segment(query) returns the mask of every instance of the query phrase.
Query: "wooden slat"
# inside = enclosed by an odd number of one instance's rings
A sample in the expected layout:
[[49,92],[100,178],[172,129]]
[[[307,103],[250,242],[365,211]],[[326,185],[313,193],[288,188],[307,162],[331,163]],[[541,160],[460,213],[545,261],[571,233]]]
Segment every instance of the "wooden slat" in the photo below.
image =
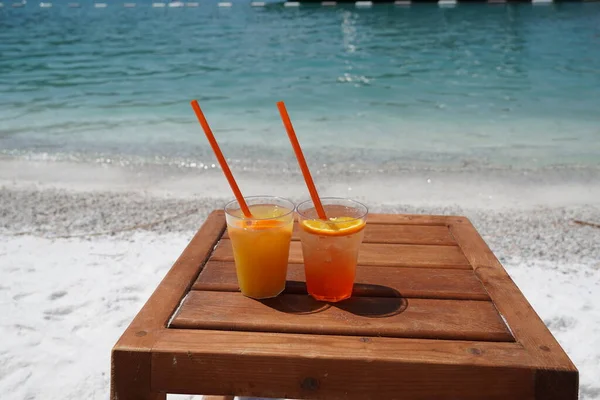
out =
[[[482,300],[490,300],[488,296],[480,282],[471,270],[407,268],[397,268],[362,266],[358,266],[353,296],[386,297],[428,298],[447,299]],[[223,261],[209,261],[205,266],[191,289],[197,290],[228,291],[239,291],[234,263]],[[292,294],[307,294],[303,264],[288,264],[288,279],[285,292]]]
[[[552,374],[536,374],[538,398],[557,399],[577,399],[578,371],[562,348],[542,321],[473,226],[466,218],[459,218],[451,222],[450,228],[452,233],[475,269],[475,273],[483,283],[499,312],[503,315],[512,331],[516,340],[521,343],[538,363],[541,370],[555,370]],[[564,386],[568,387],[568,394],[551,386],[558,381],[562,381]]]
[[368,223],[381,224],[408,225],[420,225],[443,226],[447,226],[450,219],[457,217],[452,216],[434,215],[402,214],[369,214],[367,218]]
[[447,226],[404,225],[392,225],[376,224],[369,222],[365,228],[365,232],[364,243],[414,244],[435,245],[456,245],[455,241],[450,234]]
[[348,400],[377,399],[431,399],[441,400],[510,399],[533,399],[533,374],[527,354],[518,344],[510,343],[354,337],[214,331],[168,329],[155,347],[152,365],[153,390],[169,390],[179,393],[221,393],[274,398],[344,399]]
[[281,295],[272,299],[257,301],[234,292],[190,291],[171,323],[171,328],[240,330],[245,331],[340,335],[471,340],[494,341],[512,341],[511,336],[491,302],[392,298],[357,297],[332,305],[316,301],[305,295]]
[[[411,245],[363,243],[360,249],[358,263],[362,265],[396,267],[432,267],[441,268],[472,269],[458,246]],[[230,239],[221,239],[210,259],[217,261],[234,261]],[[297,264],[303,263],[301,247],[301,242],[291,242],[290,247],[289,262]]]
[[[409,225],[376,224],[369,222],[365,229],[364,243],[412,244],[435,245],[456,245],[455,241],[450,234],[447,226]],[[299,241],[299,224],[295,222],[292,237],[292,241]],[[229,238],[228,234],[226,231],[223,238]]]
[[300,334],[285,334],[258,332],[176,329],[171,328],[163,331],[156,342],[155,351],[160,352],[186,352],[210,354],[261,356],[286,359],[308,358],[337,360],[341,362],[355,359],[367,361],[377,359],[387,363],[412,361],[430,364],[467,364],[485,367],[517,367],[527,369],[536,365],[521,345],[514,342],[494,342],[391,338],[383,337],[367,337]]

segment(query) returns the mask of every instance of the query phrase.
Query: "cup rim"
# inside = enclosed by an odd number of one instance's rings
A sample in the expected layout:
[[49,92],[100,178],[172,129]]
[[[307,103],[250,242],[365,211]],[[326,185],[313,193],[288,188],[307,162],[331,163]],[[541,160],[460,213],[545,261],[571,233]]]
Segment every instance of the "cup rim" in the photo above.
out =
[[290,211],[282,215],[276,217],[262,218],[248,218],[243,215],[241,217],[233,214],[228,211],[228,207],[233,204],[239,204],[236,198],[226,203],[223,209],[226,214],[231,217],[240,220],[273,220],[282,218],[294,213],[296,209],[296,205],[290,199],[278,196],[266,195],[254,195],[252,196],[244,196],[243,198],[246,200],[250,199],[265,198],[275,199],[283,201],[289,203],[290,207]]
[[[363,203],[353,199],[344,197],[321,197],[320,200],[340,200],[347,201],[353,203],[362,208],[364,208],[364,212],[357,217],[353,217],[350,221],[360,220],[365,218],[368,214],[369,210],[367,206]],[[304,204],[311,203],[314,205],[312,198],[301,202],[296,205],[296,213],[303,217],[305,219],[313,220],[317,220],[320,218],[315,218],[309,217],[298,209]]]

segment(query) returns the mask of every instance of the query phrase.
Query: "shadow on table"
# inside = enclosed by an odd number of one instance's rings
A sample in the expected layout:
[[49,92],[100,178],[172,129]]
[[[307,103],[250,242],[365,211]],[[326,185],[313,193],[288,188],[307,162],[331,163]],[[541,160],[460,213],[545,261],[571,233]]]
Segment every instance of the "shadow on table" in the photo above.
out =
[[320,302],[307,295],[300,295],[284,294],[274,298],[258,300],[256,300],[267,306],[279,311],[291,314],[308,314],[321,312],[331,307],[329,303]]
[[332,303],[333,306],[350,313],[364,317],[377,318],[381,318],[390,317],[404,312],[408,306],[408,300],[402,297],[401,293],[395,289],[382,285],[355,283],[352,296],[346,300],[336,303]]
[[357,315],[364,317],[377,318],[384,318],[402,313],[408,307],[408,300],[402,297],[400,293],[394,289],[383,285],[361,284],[355,284],[352,297],[346,300],[335,303],[331,303],[318,301],[306,294],[306,287],[304,282],[292,281],[288,283],[285,294],[270,299],[258,300],[263,304],[278,311],[293,314],[309,314],[322,312],[332,307]]

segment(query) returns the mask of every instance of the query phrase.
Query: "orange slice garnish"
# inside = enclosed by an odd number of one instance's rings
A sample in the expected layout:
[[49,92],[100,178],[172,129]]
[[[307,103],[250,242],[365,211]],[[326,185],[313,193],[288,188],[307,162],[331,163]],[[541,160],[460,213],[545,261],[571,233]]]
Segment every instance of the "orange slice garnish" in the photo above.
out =
[[364,220],[350,217],[334,217],[327,220],[304,220],[301,224],[302,229],[310,233],[325,236],[347,236],[361,231],[365,227],[366,223]]

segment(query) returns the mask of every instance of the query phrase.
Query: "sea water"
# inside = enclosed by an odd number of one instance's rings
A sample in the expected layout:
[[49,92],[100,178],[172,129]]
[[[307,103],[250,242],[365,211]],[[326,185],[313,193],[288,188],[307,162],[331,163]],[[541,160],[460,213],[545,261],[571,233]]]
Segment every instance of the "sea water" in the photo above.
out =
[[82,0],[80,9],[56,2],[50,9],[34,3],[0,9],[0,154],[19,157],[147,164],[168,164],[206,168],[215,162],[188,101],[198,99],[227,157],[233,160],[234,169],[249,166],[268,169],[294,157],[274,103],[284,100],[309,161],[325,165],[367,165],[390,168],[411,165],[520,167],[600,165],[600,3],[567,3],[547,5],[516,4],[506,5],[462,4],[448,9],[430,3],[400,8],[391,4],[369,7],[304,5],[293,8],[271,3],[263,7],[251,7],[249,2],[234,2],[231,7],[218,7],[216,1],[204,1],[197,7],[152,8],[150,1],[137,2],[135,9],[114,1],[102,9]]

